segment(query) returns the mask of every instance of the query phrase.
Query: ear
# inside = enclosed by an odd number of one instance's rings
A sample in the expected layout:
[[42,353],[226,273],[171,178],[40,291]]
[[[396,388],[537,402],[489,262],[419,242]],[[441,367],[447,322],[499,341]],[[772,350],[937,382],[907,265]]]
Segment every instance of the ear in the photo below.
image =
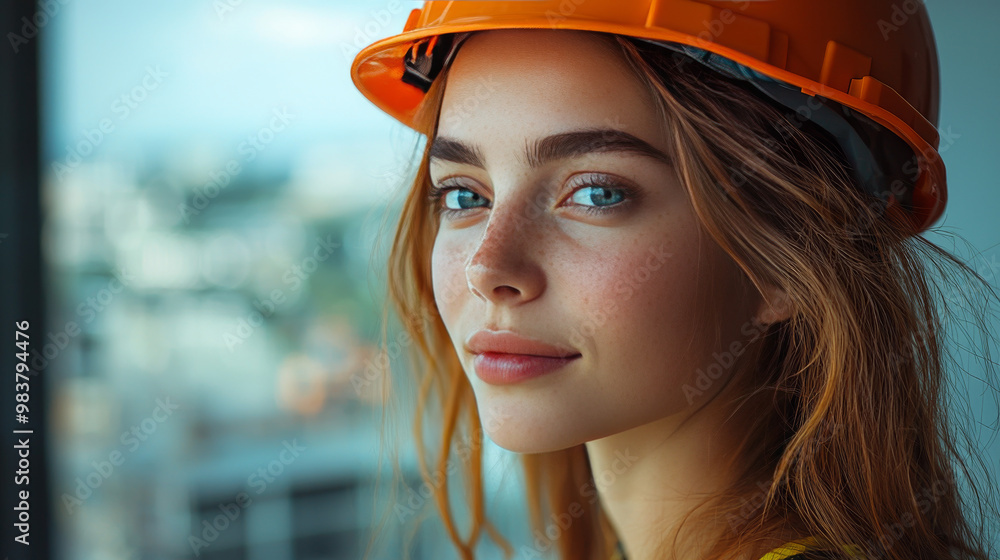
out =
[[795,311],[795,307],[787,293],[783,290],[774,286],[768,285],[762,295],[762,299],[754,318],[760,323],[769,324],[789,319]]

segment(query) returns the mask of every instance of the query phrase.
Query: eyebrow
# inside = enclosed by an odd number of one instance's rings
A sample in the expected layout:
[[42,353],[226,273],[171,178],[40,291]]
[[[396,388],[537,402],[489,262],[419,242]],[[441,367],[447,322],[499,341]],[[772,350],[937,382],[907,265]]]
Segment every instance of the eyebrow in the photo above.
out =
[[[618,152],[631,153],[650,157],[672,166],[672,160],[668,155],[636,136],[617,129],[603,128],[573,131],[555,134],[526,144],[523,157],[530,167],[537,168],[551,161],[598,152]],[[446,137],[436,137],[432,143],[429,158],[470,165],[485,169],[485,159],[479,147],[475,145],[468,145],[458,140]]]

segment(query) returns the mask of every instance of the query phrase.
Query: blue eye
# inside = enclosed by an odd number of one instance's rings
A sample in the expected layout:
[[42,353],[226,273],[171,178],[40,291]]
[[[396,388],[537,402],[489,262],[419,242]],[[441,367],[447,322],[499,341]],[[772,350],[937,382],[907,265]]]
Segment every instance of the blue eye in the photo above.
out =
[[469,209],[477,207],[486,202],[486,199],[467,189],[460,187],[453,187],[447,189],[443,196],[446,209]]
[[579,188],[573,192],[569,200],[575,205],[582,207],[587,212],[593,214],[605,214],[620,210],[634,202],[639,195],[638,189],[607,175],[589,174],[583,176],[579,182]]
[[470,210],[488,205],[487,199],[464,187],[453,185],[435,185],[431,184],[427,197],[434,211],[446,216],[457,215]]
[[591,205],[599,207],[612,205],[622,201],[626,198],[623,190],[601,186],[586,186],[573,193],[571,200],[575,203],[586,206]]

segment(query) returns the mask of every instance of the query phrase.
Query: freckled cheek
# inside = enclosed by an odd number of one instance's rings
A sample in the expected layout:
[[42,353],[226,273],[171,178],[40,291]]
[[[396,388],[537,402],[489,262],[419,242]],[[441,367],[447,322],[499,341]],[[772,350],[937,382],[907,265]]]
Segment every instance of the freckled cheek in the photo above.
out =
[[691,350],[688,345],[694,324],[699,321],[699,302],[703,302],[697,272],[697,263],[678,254],[659,262],[647,258],[650,253],[642,253],[617,263],[612,273],[607,274],[592,293],[602,295],[591,306],[590,314],[597,316],[603,312],[607,313],[606,329],[602,329],[615,346],[606,348],[603,353],[629,370],[663,378],[663,366],[668,363],[677,364],[687,361]]
[[659,308],[663,305],[662,296],[652,284],[663,279],[663,266],[657,272],[647,269],[645,255],[637,251],[623,253],[620,245],[595,248],[587,254],[576,253],[578,258],[562,261],[548,270],[551,287],[558,293],[571,329],[570,337],[604,356],[627,354],[650,342],[645,317],[650,312],[649,305]]
[[465,273],[466,256],[464,246],[446,240],[439,236],[435,242],[431,257],[431,269],[433,289],[436,303],[443,318],[447,321],[454,318],[467,290],[467,283]]

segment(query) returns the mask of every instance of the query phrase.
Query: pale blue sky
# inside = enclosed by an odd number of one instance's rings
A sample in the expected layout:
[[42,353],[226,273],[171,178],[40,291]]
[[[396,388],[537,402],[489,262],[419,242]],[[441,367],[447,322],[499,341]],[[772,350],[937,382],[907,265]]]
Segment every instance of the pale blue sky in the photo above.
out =
[[[373,31],[372,40],[400,31],[410,10],[421,3],[412,1],[395,2],[403,7],[392,13],[381,2],[364,9],[361,2],[301,0],[281,3],[244,1],[227,12],[216,11],[214,0],[181,0],[139,3],[122,0],[105,0],[94,3],[67,2],[49,24],[52,41],[44,45],[46,92],[48,155],[63,153],[65,144],[74,141],[107,116],[129,134],[111,134],[100,148],[110,150],[137,148],[145,141],[176,142],[224,140],[259,129],[273,107],[288,106],[299,113],[292,139],[282,147],[290,153],[316,138],[345,142],[358,135],[384,134],[392,122],[354,89],[349,76],[349,62],[357,50],[353,45],[359,29]],[[168,75],[124,120],[114,109],[114,101],[141,84],[148,66],[158,67]],[[392,18],[383,26],[375,10]]]

